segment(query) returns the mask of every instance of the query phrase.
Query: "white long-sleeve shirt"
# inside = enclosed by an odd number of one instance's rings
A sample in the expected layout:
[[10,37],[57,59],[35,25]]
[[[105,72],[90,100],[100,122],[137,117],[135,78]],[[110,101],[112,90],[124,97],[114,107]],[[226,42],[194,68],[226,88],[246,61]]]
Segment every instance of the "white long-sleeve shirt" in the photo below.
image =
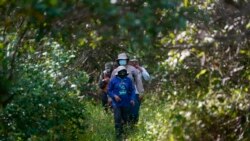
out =
[[149,81],[150,80],[150,76],[146,69],[143,67],[141,67],[142,71],[141,74],[143,78],[145,81]]

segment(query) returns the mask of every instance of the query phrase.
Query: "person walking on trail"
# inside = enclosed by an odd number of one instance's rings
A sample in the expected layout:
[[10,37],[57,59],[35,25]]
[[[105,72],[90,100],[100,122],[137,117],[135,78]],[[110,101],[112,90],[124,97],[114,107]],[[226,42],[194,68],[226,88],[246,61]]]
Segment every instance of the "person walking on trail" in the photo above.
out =
[[149,81],[150,80],[150,76],[147,70],[142,66],[140,66],[139,61],[135,56],[134,58],[129,61],[129,64],[133,66],[137,69],[139,70],[139,74],[145,81]]
[[[138,98],[135,99],[135,106],[134,108],[133,106],[131,110],[133,111],[133,108],[139,109],[140,108],[135,108],[138,107],[139,100],[138,102],[139,97],[140,97],[142,97],[144,90],[141,77],[139,74],[139,71],[134,67],[128,64],[129,62],[129,58],[126,53],[122,53],[118,55],[117,62],[118,66],[125,66],[126,69],[129,74],[128,73],[128,77],[132,80],[134,87],[135,85],[136,93],[136,97],[138,97]],[[135,112],[130,114],[130,122],[135,123],[137,123],[139,119],[139,112]],[[111,78],[115,76],[115,73],[117,73],[117,69],[114,69],[112,73]]]
[[[143,97],[141,94],[140,96],[138,91],[136,91],[136,94],[135,105],[136,106],[132,107],[131,111],[131,115],[132,119],[135,124],[138,122],[139,118],[139,113],[141,102],[141,101]],[[150,76],[146,69],[144,67],[140,66],[139,67],[139,63],[138,59],[136,59],[135,57],[129,61],[129,64],[133,66],[137,69],[139,73],[138,74],[141,79],[143,78],[145,81],[149,81],[150,80]]]
[[111,101],[108,100],[108,84],[110,80],[111,75],[114,65],[114,63],[112,62],[109,62],[105,63],[105,68],[100,75],[99,80],[99,87],[101,90],[101,95],[102,105],[104,108],[106,112],[107,112],[109,108],[111,105]]
[[117,140],[118,139],[122,139],[122,135],[124,131],[124,125],[128,124],[131,106],[134,106],[135,96],[135,89],[134,84],[133,84],[131,79],[128,77],[128,73],[125,67],[126,66],[119,66],[116,70],[115,76],[112,78],[109,84],[108,91],[110,98],[112,98],[112,105],[114,112],[115,132]]

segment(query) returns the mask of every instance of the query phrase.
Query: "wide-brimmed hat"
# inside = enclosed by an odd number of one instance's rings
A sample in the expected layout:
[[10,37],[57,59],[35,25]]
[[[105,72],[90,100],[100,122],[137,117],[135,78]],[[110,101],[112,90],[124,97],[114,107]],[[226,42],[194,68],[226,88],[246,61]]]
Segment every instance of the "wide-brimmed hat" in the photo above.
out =
[[129,59],[127,54],[125,53],[120,53],[119,55],[118,53],[118,57],[117,60],[124,59],[124,60]]

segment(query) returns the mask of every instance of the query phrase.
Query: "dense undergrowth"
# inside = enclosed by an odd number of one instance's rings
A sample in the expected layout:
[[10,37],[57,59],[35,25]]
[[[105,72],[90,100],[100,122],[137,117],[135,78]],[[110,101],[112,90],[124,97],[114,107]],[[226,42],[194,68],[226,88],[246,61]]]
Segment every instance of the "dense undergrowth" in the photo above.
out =
[[[159,93],[147,93],[142,104],[140,114],[140,119],[138,124],[135,129],[128,131],[126,138],[126,140],[133,141],[171,141],[198,141],[202,140],[207,141],[219,139],[220,140],[236,140],[245,141],[249,139],[248,127],[249,127],[248,121],[242,121],[242,118],[248,119],[249,115],[247,113],[239,113],[232,109],[226,107],[226,103],[220,102],[220,105],[213,105],[214,100],[206,100],[207,104],[202,104],[202,100],[194,100],[190,101],[187,99],[177,100],[177,96],[166,95]],[[105,113],[100,104],[88,102],[86,106],[88,113],[88,127],[86,131],[80,139],[82,141],[88,140],[89,141],[99,141],[103,140],[107,141],[114,140],[114,132],[113,113]],[[246,117],[242,117],[243,114]]]
[[[131,57],[136,55],[152,77],[151,92],[146,93],[141,109],[140,121],[135,129],[126,136],[127,140],[136,141],[233,141],[250,141],[250,126],[249,122],[250,102],[250,47],[249,38],[250,22],[249,11],[250,7],[249,0],[240,1],[236,0],[208,0],[204,1],[188,0],[157,0],[142,1],[124,0],[120,1],[76,0],[61,2],[57,0],[45,1],[30,0],[22,1],[14,1],[0,0],[1,11],[0,30],[0,141],[25,140],[67,140],[94,141],[113,140],[114,126],[112,113],[104,113],[99,101],[94,102],[85,97],[96,94],[95,83],[100,71],[103,69],[105,62],[115,60],[118,53],[127,52]],[[79,96],[84,98],[80,101]]]

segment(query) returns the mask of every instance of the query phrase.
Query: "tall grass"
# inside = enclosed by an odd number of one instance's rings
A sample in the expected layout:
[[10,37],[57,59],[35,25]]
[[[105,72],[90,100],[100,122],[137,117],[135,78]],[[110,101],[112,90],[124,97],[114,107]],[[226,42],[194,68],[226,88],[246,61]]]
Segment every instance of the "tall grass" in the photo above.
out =
[[86,107],[88,115],[87,114],[88,127],[85,132],[80,139],[80,141],[112,141],[114,138],[114,129],[113,118],[113,114],[110,110],[108,113],[104,111],[104,110],[101,105],[101,103],[97,104],[96,104],[92,102],[86,102]]
[[[128,128],[127,134],[124,140],[129,141],[145,141],[160,140],[164,139],[157,136],[165,134],[162,134],[168,132],[164,129],[166,129],[167,121],[162,119],[167,116],[167,113],[163,111],[166,109],[166,108],[163,103],[159,103],[157,97],[152,95],[153,94],[147,94],[145,97],[141,107],[139,123],[132,129]],[[113,141],[114,139],[114,127],[113,114],[112,112],[106,113],[103,108],[102,109],[100,102],[99,104],[95,104],[90,102],[85,102],[87,103],[86,108],[88,112],[88,124],[89,126],[85,133],[84,133],[80,139],[80,141]],[[163,116],[161,117],[158,116]]]

